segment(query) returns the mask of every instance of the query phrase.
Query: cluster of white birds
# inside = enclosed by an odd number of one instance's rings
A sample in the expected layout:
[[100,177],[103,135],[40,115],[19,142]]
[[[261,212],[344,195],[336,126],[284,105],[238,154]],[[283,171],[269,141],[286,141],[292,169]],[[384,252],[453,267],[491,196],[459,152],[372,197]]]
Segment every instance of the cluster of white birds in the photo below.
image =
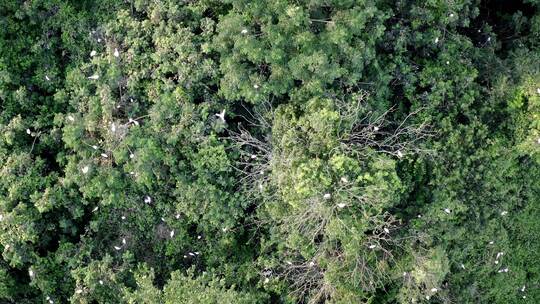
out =
[[188,252],[188,254],[183,256],[184,258],[188,258],[188,256],[194,257],[200,255],[200,252],[196,251],[197,252]]
[[46,300],[49,302],[47,303],[54,304],[54,301],[49,297],[51,296],[47,296],[46,299]]

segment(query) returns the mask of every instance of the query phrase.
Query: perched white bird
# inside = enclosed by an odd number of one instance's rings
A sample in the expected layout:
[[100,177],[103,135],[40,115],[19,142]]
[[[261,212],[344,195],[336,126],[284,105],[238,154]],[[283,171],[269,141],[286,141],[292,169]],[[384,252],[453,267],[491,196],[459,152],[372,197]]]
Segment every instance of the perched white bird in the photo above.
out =
[[223,109],[221,113],[218,113],[214,115],[216,116],[220,119],[221,119],[224,124],[225,122],[225,109]]
[[448,61],[446,61],[446,64],[449,65],[451,63]]
[[97,42],[101,42],[101,38],[99,38],[98,37]]
[[258,84],[254,84],[254,86],[253,86],[256,90],[257,88],[258,90],[259,86]]
[[26,133],[30,135],[31,134],[31,130],[30,129],[26,129]]
[[341,182],[346,183],[348,183],[348,179],[345,177],[341,177],[340,181],[341,179]]
[[175,218],[178,219],[179,219],[181,215],[180,214],[176,214]]
[[497,264],[500,262],[497,260],[496,259],[494,263]]
[[121,247],[117,246],[114,246],[114,249],[118,251],[119,250],[121,250]]
[[537,88],[537,93],[540,94],[540,88]]
[[444,211],[445,212],[449,214],[451,213],[451,210],[449,208],[445,208]]
[[498,252],[496,258],[497,259],[505,254],[503,253],[505,252]]
[[99,149],[98,148],[98,146],[94,145],[90,146],[95,150]]
[[488,37],[487,40],[487,42],[490,42],[491,41],[491,37]]
[[195,256],[195,254],[191,252],[187,253],[191,256]]
[[331,198],[331,194],[329,193],[325,193],[327,194],[324,194],[323,198],[326,199],[330,199]]
[[116,131],[116,127],[115,123],[111,123],[111,131],[114,132]]
[[121,216],[121,219],[124,220],[126,219],[126,216]]
[[114,56],[117,57],[119,57],[119,53],[118,49],[115,48],[114,52]]
[[377,126],[376,126],[372,129],[376,132],[379,131],[379,127]]
[[228,229],[225,227],[223,227],[222,230],[224,232],[226,232]]
[[132,160],[135,156],[132,152],[129,156]]
[[257,157],[257,155],[253,154],[249,157],[251,157],[251,159],[256,159]]
[[83,175],[84,174],[88,173],[89,169],[89,166],[84,166],[81,171],[82,171]]
[[3,219],[3,215],[1,213],[0,215],[0,221],[4,220]]
[[312,260],[309,264],[310,267],[313,267],[315,264]]
[[494,244],[494,241],[490,241],[489,244],[492,245]]
[[439,37],[436,37],[435,39],[435,43],[436,45],[439,41]]
[[465,265],[463,263],[459,266],[463,269],[465,269]]
[[373,244],[368,247],[371,249],[373,249],[377,247],[377,246]]
[[503,216],[504,216],[509,212],[505,211],[502,211],[501,214]]
[[520,292],[524,292],[526,288],[525,284],[520,290],[522,291]]
[[264,281],[264,283],[268,283],[269,282],[269,278],[265,278]]
[[241,33],[243,34],[247,34],[248,32],[248,30],[246,29],[242,29]]
[[88,77],[88,79],[95,80],[99,79],[99,75],[95,74],[93,75]]
[[67,116],[68,120],[73,122],[75,120],[73,116],[71,115],[69,115]]
[[122,244],[124,244],[125,246],[126,242],[125,238],[124,237],[122,240]]
[[171,238],[173,238],[175,233],[175,231],[173,230],[171,230],[170,235]]
[[398,149],[397,154],[398,158],[402,158],[403,157],[403,153],[399,150]]
[[150,203],[152,202],[152,198],[151,197],[147,195],[146,197],[145,195],[144,202],[149,204]]
[[101,156],[104,158],[108,158],[108,155],[105,153],[101,153]]
[[451,18],[455,16],[454,15],[452,12],[450,15]]
[[49,79],[48,75],[45,75],[45,79],[48,81],[50,81],[50,77]]
[[28,273],[29,271],[29,276],[33,278],[35,274],[34,273],[32,269],[29,269]]
[[198,241],[199,240],[202,238],[199,234],[197,237]]
[[92,212],[96,212],[99,208],[97,205],[95,208],[93,208]]
[[195,251],[195,255],[200,255],[200,252],[197,251],[196,253]]
[[433,288],[432,287],[431,292],[436,292],[439,290],[437,288]]
[[94,50],[92,50],[90,53],[90,57],[93,57],[98,53]]
[[388,234],[389,233],[390,233],[389,229],[385,227],[383,230],[384,230],[384,232]]
[[346,204],[345,203],[339,203],[336,205],[340,208],[342,208],[346,207]]
[[84,291],[82,289],[78,289],[74,292],[77,294],[80,294]]
[[103,285],[103,281],[101,280],[99,280],[99,284],[102,285]]

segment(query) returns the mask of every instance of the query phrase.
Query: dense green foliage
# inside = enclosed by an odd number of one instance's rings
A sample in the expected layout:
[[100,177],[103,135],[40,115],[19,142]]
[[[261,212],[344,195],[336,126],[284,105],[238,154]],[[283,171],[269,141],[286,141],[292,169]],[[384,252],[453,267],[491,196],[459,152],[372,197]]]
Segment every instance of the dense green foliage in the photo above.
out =
[[0,303],[540,303],[540,1],[536,0],[368,0],[271,0],[130,1],[0,0],[0,280]]

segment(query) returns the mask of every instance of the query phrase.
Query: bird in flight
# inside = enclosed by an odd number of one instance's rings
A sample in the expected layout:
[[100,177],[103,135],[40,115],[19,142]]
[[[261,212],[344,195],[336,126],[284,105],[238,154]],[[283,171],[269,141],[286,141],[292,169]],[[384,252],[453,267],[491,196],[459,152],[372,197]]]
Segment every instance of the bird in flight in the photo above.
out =
[[216,113],[215,116],[216,116],[220,119],[221,119],[224,124],[225,122],[225,109],[224,109],[220,112],[222,113]]

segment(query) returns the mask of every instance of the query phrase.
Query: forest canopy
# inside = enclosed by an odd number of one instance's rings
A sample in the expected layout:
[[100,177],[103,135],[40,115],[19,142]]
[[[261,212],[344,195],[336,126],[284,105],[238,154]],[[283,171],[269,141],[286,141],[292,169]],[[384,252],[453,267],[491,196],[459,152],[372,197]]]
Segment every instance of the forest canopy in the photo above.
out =
[[91,0],[3,0],[0,9],[0,303],[310,303],[540,303],[540,0],[221,0]]

